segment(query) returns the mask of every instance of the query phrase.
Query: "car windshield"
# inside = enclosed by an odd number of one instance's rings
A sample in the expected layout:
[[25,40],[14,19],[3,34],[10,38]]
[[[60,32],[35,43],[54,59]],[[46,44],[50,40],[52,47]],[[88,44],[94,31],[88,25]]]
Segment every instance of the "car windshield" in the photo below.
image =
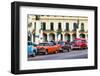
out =
[[64,45],[66,43],[62,42],[58,42],[58,44]]
[[81,42],[81,40],[73,40],[72,43],[77,42]]
[[73,40],[72,43],[77,42],[86,42],[86,40]]
[[49,44],[50,46],[54,46],[56,44],[50,43]]
[[56,42],[54,41],[49,41],[52,42],[55,46],[56,44]]
[[48,46],[50,44],[46,43],[40,43],[39,46]]

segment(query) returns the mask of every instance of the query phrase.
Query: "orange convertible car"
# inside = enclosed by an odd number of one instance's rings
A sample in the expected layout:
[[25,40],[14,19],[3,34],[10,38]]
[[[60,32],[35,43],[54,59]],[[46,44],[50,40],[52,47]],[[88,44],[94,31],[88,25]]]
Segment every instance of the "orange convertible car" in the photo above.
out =
[[38,53],[42,53],[46,55],[49,53],[58,53],[61,48],[60,45],[55,45],[51,42],[42,42],[44,43],[39,43],[39,45],[37,47],[38,52],[37,50]]

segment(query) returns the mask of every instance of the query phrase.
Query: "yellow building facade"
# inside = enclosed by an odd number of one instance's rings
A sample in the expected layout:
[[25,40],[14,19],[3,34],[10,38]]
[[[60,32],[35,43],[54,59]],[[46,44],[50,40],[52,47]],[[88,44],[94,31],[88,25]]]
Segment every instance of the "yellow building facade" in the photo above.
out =
[[27,19],[28,18],[27,22],[28,20],[28,40],[31,40],[33,42],[37,42],[35,43],[41,42],[52,41],[50,40],[59,41],[59,40],[66,41],[73,41],[74,38],[86,38],[87,40],[88,36],[88,17],[82,16],[58,16],[42,15],[28,15]]

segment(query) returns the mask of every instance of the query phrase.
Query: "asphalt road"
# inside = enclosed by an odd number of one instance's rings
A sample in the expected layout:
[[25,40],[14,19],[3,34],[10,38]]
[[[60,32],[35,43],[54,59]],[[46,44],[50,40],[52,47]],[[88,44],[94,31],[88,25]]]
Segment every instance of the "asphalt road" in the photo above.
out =
[[28,58],[29,61],[40,60],[56,60],[60,59],[58,60],[65,59],[81,59],[88,58],[88,50],[86,49],[82,50],[73,50],[70,52],[59,53],[55,54],[43,55],[36,55],[38,56]]

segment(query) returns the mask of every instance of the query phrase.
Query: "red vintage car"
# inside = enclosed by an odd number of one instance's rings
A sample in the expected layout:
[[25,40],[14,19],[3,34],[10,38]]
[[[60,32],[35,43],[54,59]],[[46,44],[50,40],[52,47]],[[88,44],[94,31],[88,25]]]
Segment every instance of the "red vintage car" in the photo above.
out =
[[51,53],[58,53],[60,49],[60,46],[59,45],[55,45],[51,42],[42,42],[44,43],[39,43],[39,45],[37,47],[37,52],[40,53],[48,54]]
[[75,38],[71,43],[71,49],[79,49],[88,48],[86,39],[84,38]]

